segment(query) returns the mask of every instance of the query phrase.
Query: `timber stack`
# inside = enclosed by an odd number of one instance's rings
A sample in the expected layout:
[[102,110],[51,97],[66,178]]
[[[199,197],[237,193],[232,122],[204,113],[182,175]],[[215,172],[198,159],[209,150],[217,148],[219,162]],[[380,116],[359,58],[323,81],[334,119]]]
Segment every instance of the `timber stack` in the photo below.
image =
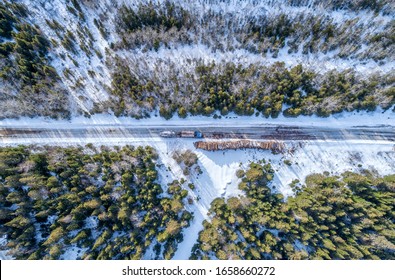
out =
[[209,151],[213,151],[233,149],[255,149],[270,150],[275,153],[281,153],[285,151],[285,147],[284,143],[276,141],[263,141],[241,140],[233,140],[231,141],[199,141],[194,143],[195,148]]

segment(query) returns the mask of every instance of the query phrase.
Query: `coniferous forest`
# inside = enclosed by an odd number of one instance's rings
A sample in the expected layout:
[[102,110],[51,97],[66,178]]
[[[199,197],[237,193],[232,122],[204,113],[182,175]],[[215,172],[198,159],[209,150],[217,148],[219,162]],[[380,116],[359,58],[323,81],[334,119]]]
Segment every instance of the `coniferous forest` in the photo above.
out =
[[288,259],[292,260],[309,259],[393,259],[395,255],[395,227],[394,223],[395,191],[395,175],[378,178],[369,173],[359,174],[347,172],[339,176],[330,176],[323,174],[314,174],[306,178],[306,185],[299,189],[294,197],[289,198],[285,201],[281,194],[273,193],[267,185],[271,180],[274,172],[269,164],[258,164],[252,163],[249,169],[244,175],[239,187],[246,195],[239,197],[232,197],[228,199],[218,198],[213,201],[210,209],[211,221],[204,221],[204,230],[199,233],[199,239],[193,250],[191,259],[244,259],[248,260],[271,259]]
[[[1,249],[8,249],[16,259],[60,259],[66,251],[79,250],[82,259],[141,259],[147,250],[154,250],[158,258],[170,259],[183,239],[182,229],[188,227],[194,214],[185,210],[185,203],[188,192],[176,181],[166,187],[157,184],[156,157],[155,151],[150,147],[96,148],[89,146],[82,148],[52,148],[31,152],[28,147],[0,148],[1,225],[0,234],[8,236],[8,243]],[[242,179],[239,187],[245,195],[226,199],[218,198],[211,203],[208,220],[204,221],[204,228],[199,234],[198,242],[192,250],[191,259],[393,259],[395,250],[394,235],[395,175],[378,177],[368,172],[361,174],[347,172],[338,177],[325,174],[314,174],[306,178],[306,185],[296,189],[296,195],[285,200],[281,194],[275,193],[268,187],[274,172],[270,164],[251,163],[247,172],[237,172]]]
[[188,226],[193,214],[185,210],[184,202],[187,192],[181,189],[175,181],[165,193],[163,187],[157,183],[157,173],[155,164],[156,156],[155,151],[149,147],[126,147],[111,149],[104,147],[97,149],[92,146],[81,148],[47,148],[32,152],[28,147],[21,146],[16,148],[0,148],[0,234],[8,237],[7,244],[1,248],[8,250],[15,259],[60,259],[65,252],[75,249],[82,259],[141,259],[148,248],[155,251],[158,258],[170,259],[177,248],[177,243],[183,239],[182,229]]
[[[113,112],[117,116],[128,116],[139,119],[158,114],[167,119],[176,116],[198,115],[220,117],[232,112],[238,115],[254,115],[266,117],[313,115],[327,117],[336,113],[354,111],[372,111],[378,108],[389,109],[395,104],[393,71],[356,70],[351,62],[361,66],[372,64],[383,65],[394,60],[394,20],[364,22],[359,14],[370,13],[379,17],[390,17],[394,8],[385,1],[376,1],[368,4],[363,1],[328,1],[325,8],[328,14],[340,11],[351,15],[342,22],[324,13],[279,11],[254,15],[218,12],[213,8],[207,10],[202,2],[196,8],[169,0],[157,2],[138,1],[134,6],[119,5],[103,7],[89,1],[66,1],[66,8],[73,24],[73,30],[54,14],[39,25],[35,23],[23,1],[0,3],[0,79],[3,84],[0,108],[0,118],[14,118],[20,116],[48,116],[52,118],[68,118],[72,115]],[[303,1],[289,1],[291,11],[304,7]],[[335,63],[324,71],[317,62],[327,57],[325,64]],[[97,12],[109,8],[115,15],[111,22],[108,14]],[[299,57],[299,63],[287,64],[293,54]],[[350,63],[350,67],[337,67],[336,63],[345,64]],[[205,53],[200,57],[191,55],[197,52]],[[100,13],[92,19],[91,14]],[[238,59],[241,54],[245,61]],[[213,2],[213,6],[223,4]],[[174,53],[167,57],[166,52]]]

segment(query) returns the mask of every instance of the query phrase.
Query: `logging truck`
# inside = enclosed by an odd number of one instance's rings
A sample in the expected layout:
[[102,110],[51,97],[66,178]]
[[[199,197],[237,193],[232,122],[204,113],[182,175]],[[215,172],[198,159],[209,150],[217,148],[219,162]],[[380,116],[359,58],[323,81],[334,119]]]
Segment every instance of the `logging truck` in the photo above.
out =
[[203,136],[202,132],[198,131],[186,130],[178,132],[170,131],[164,131],[160,132],[159,136],[166,138],[173,138],[177,137],[186,138],[203,138]]

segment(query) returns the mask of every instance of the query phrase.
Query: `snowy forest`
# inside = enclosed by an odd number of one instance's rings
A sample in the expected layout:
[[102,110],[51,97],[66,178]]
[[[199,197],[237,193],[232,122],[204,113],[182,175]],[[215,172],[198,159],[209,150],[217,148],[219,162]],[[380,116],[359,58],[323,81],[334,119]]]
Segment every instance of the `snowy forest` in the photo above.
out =
[[39,260],[395,260],[395,2],[391,0],[190,0],[0,0],[0,259]]
[[291,260],[312,259],[393,259],[395,250],[393,233],[395,229],[393,221],[394,217],[395,187],[395,175],[378,178],[368,173],[362,175],[348,172],[338,176],[328,176],[328,174],[313,174],[306,178],[306,185],[297,189],[297,194],[285,202],[281,194],[273,194],[267,184],[272,180],[274,171],[269,164],[260,164],[252,163],[247,171],[239,174],[243,179],[239,186],[246,194],[241,197],[232,197],[226,200],[219,198],[212,202],[210,210],[212,217],[211,221],[204,224],[204,230],[199,233],[199,241],[195,246],[191,259],[210,259],[214,254],[217,259],[245,259],[249,260],[272,259],[287,259]]
[[[118,116],[145,118],[157,114],[168,119],[175,115],[182,117],[189,115],[224,116],[231,112],[241,115],[254,115],[266,117],[309,115],[328,116],[342,111],[388,109],[394,104],[394,73],[390,70],[394,60],[394,7],[392,1],[151,1],[135,1],[131,3],[120,1],[26,1],[1,1],[0,52],[1,106],[0,118],[24,116],[48,116],[52,118],[68,118],[75,115],[111,112]],[[236,14],[238,4],[243,8]]]
[[[52,147],[31,152],[28,147],[0,148],[0,235],[8,235],[8,243],[1,249],[7,249],[17,259],[141,259],[148,250],[153,251],[156,259],[171,259],[183,238],[182,229],[189,226],[194,214],[185,210],[185,205],[191,202],[188,192],[182,185],[187,185],[191,192],[195,187],[188,181],[175,181],[167,186],[157,184],[156,153],[151,147],[127,147],[111,149],[104,147],[98,150],[90,144],[85,147],[71,148]],[[273,178],[274,171],[270,164],[263,161],[251,164],[246,171],[238,170],[236,175],[241,178],[239,189],[243,191],[244,196],[213,199],[209,213],[210,219],[203,222],[204,228],[199,234],[198,241],[192,249],[190,259],[393,259],[395,249],[394,226],[395,200],[395,175],[378,177],[367,171],[362,174],[347,172],[338,177],[327,174],[314,174],[307,177],[305,186],[294,185],[296,195],[285,201],[281,194],[272,192],[268,185]],[[174,155],[177,161],[184,162],[186,167],[191,167],[197,162],[192,153]]]
[[64,258],[99,259],[141,259],[148,248],[154,251],[158,258],[170,259],[174,254],[178,242],[184,238],[180,231],[188,225],[193,215],[184,209],[184,202],[187,192],[181,189],[178,182],[174,182],[164,194],[163,187],[156,182],[157,176],[155,165],[156,153],[151,147],[126,147],[114,149],[103,147],[99,150],[92,146],[81,148],[50,148],[32,153],[28,148],[22,146],[15,148],[0,148],[0,234],[8,236],[7,248],[15,259],[60,259]]

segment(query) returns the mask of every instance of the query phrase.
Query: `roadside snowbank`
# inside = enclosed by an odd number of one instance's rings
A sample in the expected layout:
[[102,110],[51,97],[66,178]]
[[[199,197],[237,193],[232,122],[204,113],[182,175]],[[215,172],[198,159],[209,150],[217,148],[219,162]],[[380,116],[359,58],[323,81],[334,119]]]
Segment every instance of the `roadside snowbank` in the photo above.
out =
[[395,113],[391,108],[385,111],[380,108],[373,112],[359,111],[361,112],[345,112],[332,115],[326,118],[315,116],[300,116],[296,118],[287,118],[282,115],[277,118],[265,118],[261,116],[238,116],[233,113],[219,119],[214,119],[213,117],[195,116],[190,116],[184,119],[175,116],[171,119],[167,120],[154,114],[150,118],[137,120],[129,117],[117,117],[111,114],[99,114],[93,115],[89,118],[81,116],[72,118],[71,120],[55,120],[41,117],[31,118],[23,117],[19,119],[8,119],[0,120],[0,127],[25,128],[54,128],[58,129],[83,128],[100,126],[117,127],[127,126],[138,127],[149,127],[172,126],[186,127],[213,126],[222,127],[226,126],[239,127],[246,127],[266,125],[307,126],[334,127],[338,128],[345,127],[370,126],[395,126]]

